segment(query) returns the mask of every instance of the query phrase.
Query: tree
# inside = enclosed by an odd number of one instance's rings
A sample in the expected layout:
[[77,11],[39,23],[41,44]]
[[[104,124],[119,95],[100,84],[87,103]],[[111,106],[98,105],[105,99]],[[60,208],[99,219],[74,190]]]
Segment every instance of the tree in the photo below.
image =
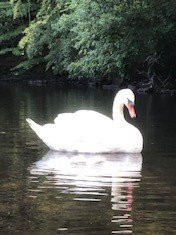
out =
[[[176,4],[175,0],[168,1],[164,0],[157,2],[150,0],[86,0],[42,0],[38,3],[34,0],[12,0],[0,5],[0,10],[1,14],[0,23],[4,27],[0,36],[3,43],[1,50],[1,54],[11,51],[15,56],[19,56],[24,60],[14,68],[19,71],[29,69],[39,64],[43,64],[46,70],[51,69],[53,73],[61,76],[65,75],[71,78],[90,78],[101,79],[122,78],[133,81],[139,81],[141,71],[147,72],[150,65],[148,58],[157,58],[150,71],[150,75],[165,81],[165,78],[170,77],[174,80],[176,63],[175,58],[176,44],[175,40],[176,32]],[[19,10],[23,4],[23,12]],[[8,8],[8,11],[3,9]]]

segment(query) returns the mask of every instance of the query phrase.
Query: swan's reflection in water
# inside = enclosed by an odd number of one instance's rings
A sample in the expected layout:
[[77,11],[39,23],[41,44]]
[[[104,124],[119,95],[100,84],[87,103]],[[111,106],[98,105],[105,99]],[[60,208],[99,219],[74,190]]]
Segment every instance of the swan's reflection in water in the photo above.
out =
[[[38,197],[37,191],[42,192],[49,188],[53,188],[57,189],[57,195],[54,197],[58,200],[66,199],[69,194],[73,197],[68,199],[73,201],[77,207],[81,216],[81,210],[85,210],[84,215],[87,211],[87,215],[86,220],[89,220],[90,215],[88,209],[89,205],[95,213],[95,217],[100,217],[99,226],[96,221],[96,228],[105,230],[105,228],[100,228],[100,224],[102,225],[101,216],[103,221],[106,213],[106,229],[111,230],[112,233],[121,234],[132,233],[132,219],[131,212],[132,212],[134,188],[139,186],[139,182],[141,177],[142,159],[142,154],[99,154],[95,155],[85,154],[58,153],[58,152],[49,151],[43,158],[35,163],[29,168],[30,172],[29,178],[31,183],[34,182],[38,182],[36,188],[37,189],[30,190],[30,197]],[[79,227],[83,226],[84,222],[77,223],[77,228],[79,232]],[[92,222],[85,225],[89,227],[89,234],[91,231]],[[37,180],[40,176],[44,177],[44,180]],[[72,217],[76,216],[73,211]],[[84,207],[85,203],[87,203],[85,209]],[[70,230],[73,228],[65,228]]]

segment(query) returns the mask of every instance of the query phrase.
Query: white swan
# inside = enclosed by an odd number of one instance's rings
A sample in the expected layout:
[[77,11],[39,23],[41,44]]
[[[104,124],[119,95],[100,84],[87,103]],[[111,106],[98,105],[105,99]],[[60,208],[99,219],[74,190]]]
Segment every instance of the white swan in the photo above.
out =
[[116,153],[120,152],[127,153],[139,153],[142,151],[143,143],[143,139],[141,134],[139,130],[124,119],[124,115],[123,111],[124,105],[128,108],[129,113],[132,118],[136,117],[134,106],[135,97],[133,92],[129,89],[121,89],[116,95],[114,99],[113,108],[113,119],[94,111],[84,110],[80,110],[74,113],[67,113],[59,114],[55,119],[53,124],[46,124],[42,126],[36,123],[30,119],[26,119],[30,126],[44,143],[52,150],[72,152],[76,152],[101,153]]

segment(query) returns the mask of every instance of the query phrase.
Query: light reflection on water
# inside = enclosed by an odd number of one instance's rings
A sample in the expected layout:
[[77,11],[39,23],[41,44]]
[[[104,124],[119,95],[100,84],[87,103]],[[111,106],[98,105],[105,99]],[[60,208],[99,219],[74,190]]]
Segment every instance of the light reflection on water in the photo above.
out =
[[[0,84],[0,234],[54,235],[56,234],[89,235],[127,234],[133,232],[133,234],[150,234],[154,235],[171,234],[176,234],[176,133],[176,121],[175,96],[153,95],[137,95],[136,100],[137,119],[132,120],[126,115],[128,120],[141,130],[144,137],[144,145],[142,169],[142,177],[140,170],[130,171],[124,169],[123,160],[128,159],[131,165],[134,165],[136,157],[131,158],[127,155],[121,159],[120,155],[114,155],[84,156],[79,163],[73,163],[70,170],[70,159],[74,160],[78,155],[67,155],[63,154],[57,159],[65,159],[62,164],[53,164],[49,167],[49,161],[44,168],[44,162],[51,157],[43,156],[48,150],[31,130],[25,120],[28,116],[41,124],[52,122],[59,112],[73,112],[79,109],[93,109],[111,117],[112,109],[113,94],[112,90],[88,89],[65,89],[54,86],[50,87],[29,87],[24,85],[6,84]],[[92,162],[101,158],[99,162]],[[62,171],[57,168],[62,166]]]
[[[132,215],[131,214],[133,206],[133,192],[135,187],[139,187],[139,183],[141,178],[142,160],[142,154],[90,154],[82,154],[60,153],[52,151],[49,151],[43,158],[31,165],[29,168],[30,173],[29,178],[29,197],[34,198],[40,197],[41,193],[47,193],[47,190],[53,188],[57,189],[57,194],[55,194],[55,198],[60,204],[68,195],[72,195],[70,199],[79,209],[75,215],[73,210],[73,216],[80,218],[82,211],[86,210],[85,203],[87,203],[95,209],[95,215],[97,212],[97,207],[100,208],[104,205],[104,200],[109,200],[112,214],[109,218],[108,227],[112,227],[112,233],[116,234],[121,233],[132,233],[133,223]],[[81,220],[79,225],[79,219],[76,225],[78,233],[83,224],[84,221]],[[90,223],[89,231],[92,231],[93,228]],[[64,229],[72,230],[72,227],[68,227]],[[87,220],[89,220],[89,214],[87,211]],[[45,177],[41,182],[40,177]],[[64,220],[68,220],[70,219],[65,217]],[[63,229],[59,227],[58,230]]]

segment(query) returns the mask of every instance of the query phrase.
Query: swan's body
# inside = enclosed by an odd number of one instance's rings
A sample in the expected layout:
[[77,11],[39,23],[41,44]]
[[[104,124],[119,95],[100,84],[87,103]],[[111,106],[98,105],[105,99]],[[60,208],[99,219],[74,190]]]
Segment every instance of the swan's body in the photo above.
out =
[[113,109],[113,119],[94,111],[80,110],[74,113],[69,113],[59,114],[55,119],[53,124],[47,124],[42,126],[37,124],[33,121],[31,119],[27,119],[27,121],[31,127],[36,133],[39,137],[50,149],[60,151],[77,152],[100,153],[120,152],[129,153],[138,153],[142,151],[143,141],[142,136],[140,132],[137,128],[130,124],[124,119],[123,110],[124,104],[128,107],[129,105],[129,111],[131,116],[134,117],[135,115],[132,105],[130,105],[134,103],[134,95],[132,91],[128,89],[125,89],[118,92],[114,100]]

